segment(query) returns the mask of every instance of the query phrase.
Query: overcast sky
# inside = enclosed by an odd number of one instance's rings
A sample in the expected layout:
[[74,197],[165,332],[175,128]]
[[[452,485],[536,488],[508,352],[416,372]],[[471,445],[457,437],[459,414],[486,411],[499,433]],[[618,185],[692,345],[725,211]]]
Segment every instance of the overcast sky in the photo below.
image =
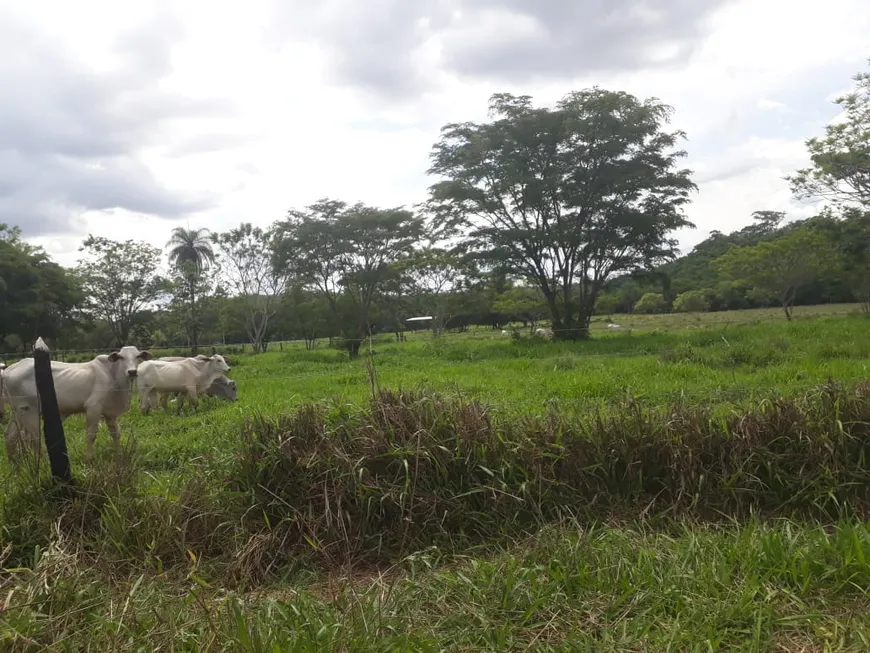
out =
[[324,196],[385,206],[416,203],[426,197],[428,154],[444,122],[484,119],[489,95],[503,91],[531,94],[537,103],[552,103],[568,92],[595,85],[659,98],[675,108],[674,126],[688,131],[689,162],[700,190],[688,212],[697,229],[679,235],[686,251],[714,229],[729,231],[746,224],[753,209],[786,210],[791,217],[805,217],[816,209],[793,201],[782,176],[807,163],[803,139],[816,134],[838,113],[830,100],[852,86],[851,75],[866,69],[870,48],[870,4],[864,0],[828,0],[824,3],[787,0],[315,0],[188,0],[171,2],[0,0],[0,222],[15,224],[63,265],[74,265],[82,239],[89,233],[116,239],[137,238],[163,247],[174,225],[226,229],[244,221],[265,225]]

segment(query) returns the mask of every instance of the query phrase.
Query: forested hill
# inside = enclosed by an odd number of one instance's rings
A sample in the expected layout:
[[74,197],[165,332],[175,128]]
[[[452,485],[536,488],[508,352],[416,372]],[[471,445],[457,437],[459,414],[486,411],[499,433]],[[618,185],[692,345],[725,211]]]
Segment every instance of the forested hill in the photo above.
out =
[[[776,294],[764,283],[762,263],[775,268],[778,258],[793,258],[794,276],[802,276],[794,290],[794,303],[798,305],[860,301],[862,289],[851,273],[867,259],[870,229],[870,214],[847,212],[839,219],[828,213],[800,221],[785,222],[786,216],[782,212],[757,211],[752,224],[727,234],[714,231],[688,253],[645,274],[624,275],[609,282],[597,308],[597,313],[642,311],[657,312],[671,310],[730,310],[779,304]],[[723,256],[733,248],[739,248],[746,261],[733,260],[730,275],[722,269]],[[798,239],[818,245],[808,252],[797,247]],[[638,307],[645,294],[650,296]]]

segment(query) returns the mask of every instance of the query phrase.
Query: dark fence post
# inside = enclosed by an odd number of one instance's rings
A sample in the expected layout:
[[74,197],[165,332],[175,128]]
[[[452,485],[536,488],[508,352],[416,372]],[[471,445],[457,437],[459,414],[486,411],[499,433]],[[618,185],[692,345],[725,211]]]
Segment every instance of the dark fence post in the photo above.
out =
[[44,433],[52,475],[68,483],[72,483],[72,478],[62,421],[58,405],[51,367],[51,361],[49,349],[40,336],[34,347],[34,372],[42,417]]

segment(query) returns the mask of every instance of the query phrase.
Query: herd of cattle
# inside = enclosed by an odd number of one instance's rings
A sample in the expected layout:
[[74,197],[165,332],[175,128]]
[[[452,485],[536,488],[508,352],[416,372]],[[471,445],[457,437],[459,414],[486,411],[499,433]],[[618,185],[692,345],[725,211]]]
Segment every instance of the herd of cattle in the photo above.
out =
[[[549,328],[538,328],[535,330],[535,334],[541,337],[548,339],[552,339],[554,336],[554,331]],[[616,324],[612,323],[608,323],[605,327],[609,330],[618,330],[622,329],[621,325]],[[511,332],[507,330],[502,330],[502,335],[504,336],[511,335]]]
[[[198,406],[200,394],[212,395],[230,401],[237,400],[236,383],[224,376],[231,369],[222,356],[166,357],[155,359],[149,351],[140,351],[136,346],[125,346],[110,354],[100,355],[90,361],[79,363],[51,362],[52,374],[61,418],[65,419],[71,415],[83,413],[86,417],[86,460],[91,460],[99,423],[102,418],[106,423],[115,446],[121,441],[119,419],[130,407],[135,383],[138,387],[140,410],[147,415],[158,403],[167,409],[170,396],[175,395],[179,412],[186,398],[194,407]],[[7,403],[13,410],[5,434],[6,451],[10,459],[16,459],[23,447],[38,447],[40,432],[39,398],[36,386],[33,358],[25,358],[7,367],[0,365],[0,418],[4,415]]]

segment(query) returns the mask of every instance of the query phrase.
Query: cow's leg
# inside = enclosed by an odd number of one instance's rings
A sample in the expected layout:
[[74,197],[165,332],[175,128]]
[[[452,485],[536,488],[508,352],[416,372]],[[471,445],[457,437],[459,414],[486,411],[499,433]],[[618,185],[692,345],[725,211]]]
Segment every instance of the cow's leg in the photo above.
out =
[[198,409],[199,401],[197,394],[197,385],[191,385],[186,387],[188,399],[194,410]]
[[153,388],[147,385],[140,385],[139,390],[139,400],[141,413],[146,416],[149,412],[151,407],[151,393],[153,392]]
[[168,408],[169,398],[172,393],[166,392],[162,392],[160,395],[159,403],[161,407],[165,410]]
[[102,416],[100,404],[96,405],[86,406],[86,453],[85,458],[88,463],[92,460],[94,443],[96,439],[99,425]]
[[5,445],[7,457],[11,462],[17,462],[21,452],[22,446],[22,435],[14,414],[12,415],[5,431]]
[[111,437],[113,441],[113,445],[116,455],[120,452],[120,431],[119,416],[104,416],[105,421]]
[[41,432],[39,413],[30,406],[23,406],[11,411],[10,418],[5,434],[5,442],[7,454],[11,460],[19,458],[23,452],[38,453]]

